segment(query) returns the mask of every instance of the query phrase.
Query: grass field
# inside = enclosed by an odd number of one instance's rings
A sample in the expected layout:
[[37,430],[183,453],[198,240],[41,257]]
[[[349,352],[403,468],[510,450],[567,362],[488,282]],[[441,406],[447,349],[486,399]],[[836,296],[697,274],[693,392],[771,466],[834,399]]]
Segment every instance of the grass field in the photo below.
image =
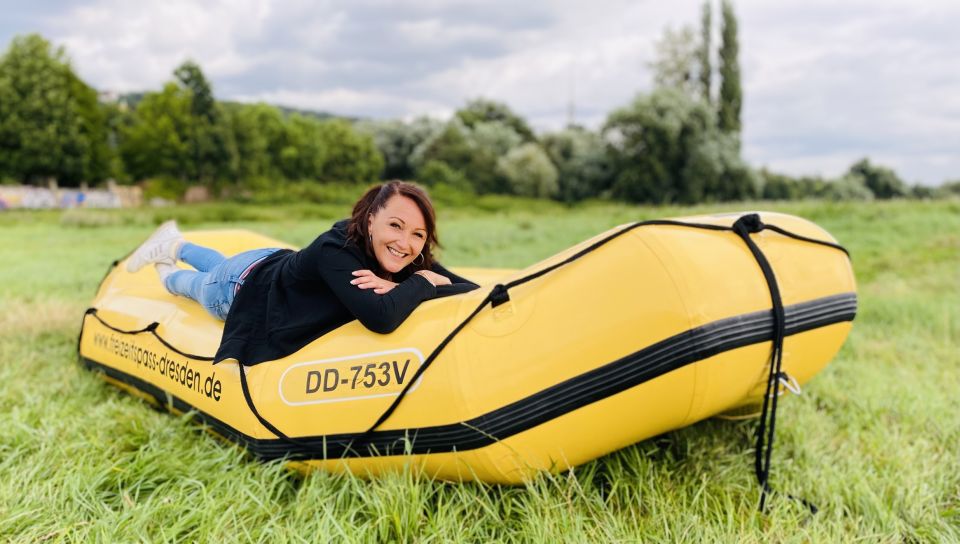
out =
[[76,364],[76,336],[82,315],[109,263],[137,245],[162,218],[177,217],[184,228],[246,227],[302,246],[349,210],[346,204],[263,207],[219,205],[133,211],[0,212],[0,525],[0,541],[198,541],[635,542],[958,542],[960,533],[960,201],[859,203],[728,204],[693,208],[649,208],[597,203],[574,208],[522,201],[488,200],[466,207],[443,207],[440,216],[442,259],[448,265],[507,267],[525,266],[611,226],[639,219],[761,208],[803,215],[830,230],[851,252],[859,283],[860,309],[851,336],[835,361],[797,396],[780,405],[772,485],[815,502],[822,511],[813,517],[797,502],[775,497],[768,515],[757,514],[758,489],[752,471],[754,422],[711,420],[640,443],[563,474],[547,475],[523,487],[438,483],[409,472],[370,481],[320,473],[301,479],[277,464],[262,464],[202,432],[190,419],[162,413],[108,385]]

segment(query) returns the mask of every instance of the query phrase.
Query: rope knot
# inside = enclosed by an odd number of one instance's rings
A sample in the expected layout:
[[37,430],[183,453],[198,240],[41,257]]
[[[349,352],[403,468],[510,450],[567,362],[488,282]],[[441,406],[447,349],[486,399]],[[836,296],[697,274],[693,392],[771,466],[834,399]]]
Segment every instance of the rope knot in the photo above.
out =
[[756,233],[764,229],[765,227],[758,214],[754,213],[751,214],[743,215],[734,223],[732,227],[735,232],[743,234]]
[[510,297],[506,286],[502,284],[497,284],[490,293],[489,298],[493,308],[497,307],[500,305],[510,301]]

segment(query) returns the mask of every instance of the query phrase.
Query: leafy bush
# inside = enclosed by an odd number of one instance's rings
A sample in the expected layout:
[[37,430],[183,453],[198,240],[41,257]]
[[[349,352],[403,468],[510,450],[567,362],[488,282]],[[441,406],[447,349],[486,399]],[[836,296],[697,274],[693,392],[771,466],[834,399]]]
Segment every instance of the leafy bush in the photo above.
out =
[[545,198],[554,197],[558,191],[558,172],[542,147],[534,143],[527,143],[511,150],[497,162],[497,172],[505,178],[509,183],[513,193],[522,196]]
[[143,182],[143,194],[146,201],[157,198],[173,201],[182,201],[184,195],[189,185],[186,181],[181,179],[170,176],[160,176],[148,179]]
[[471,128],[455,117],[438,132],[420,144],[411,157],[411,162],[417,170],[417,176],[421,177],[420,169],[432,160],[441,161],[451,168],[463,172],[477,193],[510,193],[512,189],[509,183],[497,170],[497,160],[506,154],[521,142],[522,138],[508,125],[500,121],[476,122]]
[[280,179],[255,178],[246,181],[240,186],[238,191],[232,198],[236,201],[263,204],[306,203],[340,205],[351,206],[362,194],[366,187],[362,184],[337,182],[323,183],[312,180],[287,181]]
[[599,134],[580,127],[570,127],[562,131],[542,136],[543,145],[558,171],[558,186],[557,199],[566,202],[575,202],[602,195],[608,189],[613,176],[613,167],[604,142]]
[[426,186],[431,187],[443,185],[448,189],[457,191],[469,194],[473,194],[473,189],[470,182],[462,171],[454,169],[444,162],[436,160],[430,160],[420,169],[416,180]]
[[871,190],[867,186],[863,177],[853,174],[849,174],[841,178],[826,184],[823,196],[828,199],[833,200],[861,200],[859,201],[873,200],[874,196]]
[[354,127],[358,132],[370,136],[383,157],[385,165],[382,177],[386,179],[400,179],[405,180],[413,178],[415,169],[410,160],[414,150],[424,141],[439,131],[444,124],[439,121],[425,117],[421,117],[409,122],[398,120],[370,120],[358,122]]
[[938,196],[945,197],[956,196],[960,196],[960,179],[955,181],[950,181],[946,182],[939,187],[937,191]]
[[906,185],[893,170],[888,168],[871,164],[868,159],[864,158],[850,167],[848,174],[860,176],[864,183],[877,198],[882,199],[886,199],[907,196],[908,192]]
[[320,141],[327,154],[327,159],[322,169],[321,179],[328,181],[372,182],[378,179],[384,168],[384,160],[370,136],[356,132],[348,122],[340,120],[321,121],[319,128]]
[[520,137],[521,141],[528,142],[537,140],[534,133],[524,119],[515,113],[505,104],[500,102],[480,98],[469,101],[463,108],[454,113],[455,117],[467,127],[474,128],[479,124],[493,122],[504,125]]
[[428,189],[428,193],[435,204],[441,204],[445,206],[452,206],[460,208],[467,208],[471,206],[476,197],[471,189],[464,190],[464,189],[450,185],[444,182],[439,182]]

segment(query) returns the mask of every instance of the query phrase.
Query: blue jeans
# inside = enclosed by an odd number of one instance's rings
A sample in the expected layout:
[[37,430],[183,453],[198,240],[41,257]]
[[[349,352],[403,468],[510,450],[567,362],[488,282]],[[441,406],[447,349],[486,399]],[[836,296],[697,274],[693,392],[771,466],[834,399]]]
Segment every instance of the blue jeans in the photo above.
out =
[[190,298],[198,302],[212,315],[221,320],[225,320],[234,298],[237,287],[243,283],[239,276],[253,263],[275,252],[278,248],[269,248],[253,250],[241,253],[229,258],[212,249],[187,242],[179,248],[177,257],[193,267],[198,271],[179,270],[168,275],[164,281],[164,285],[169,292]]

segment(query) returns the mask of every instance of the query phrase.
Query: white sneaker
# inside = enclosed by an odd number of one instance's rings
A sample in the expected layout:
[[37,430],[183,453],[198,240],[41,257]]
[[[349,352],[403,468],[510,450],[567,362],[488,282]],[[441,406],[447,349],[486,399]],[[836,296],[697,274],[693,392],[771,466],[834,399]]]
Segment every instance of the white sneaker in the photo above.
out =
[[126,267],[129,272],[136,272],[148,264],[154,263],[165,262],[173,264],[177,261],[174,251],[179,242],[184,241],[174,219],[164,223],[144,242],[133,253],[128,260]]

